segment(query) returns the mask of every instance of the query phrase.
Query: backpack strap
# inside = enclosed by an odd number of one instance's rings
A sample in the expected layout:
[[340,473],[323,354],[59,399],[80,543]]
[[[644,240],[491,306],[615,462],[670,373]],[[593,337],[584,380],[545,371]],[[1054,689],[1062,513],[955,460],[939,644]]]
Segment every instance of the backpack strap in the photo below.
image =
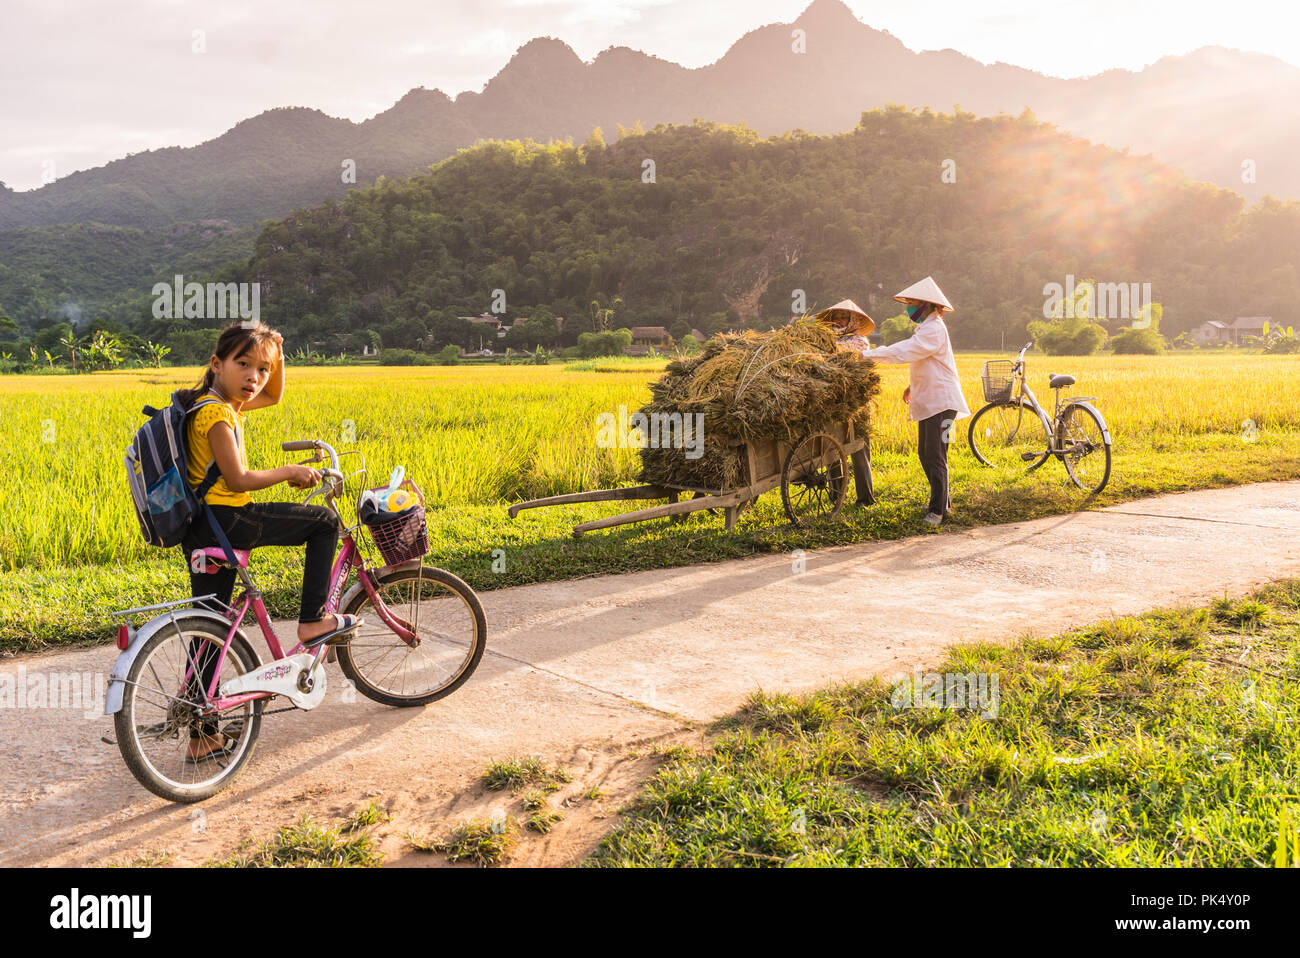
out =
[[210,504],[205,501],[203,503],[209,525],[219,544],[224,551],[231,568],[237,570],[239,569],[239,563],[234,553],[233,549]]
[[196,490],[196,494],[200,501],[204,500],[207,493],[221,476],[220,469],[214,458],[207,471]]
[[[231,569],[239,569],[239,564],[229,540],[210,505],[206,500],[206,494],[221,476],[220,468],[214,456],[199,487],[195,491],[204,509],[209,526],[225,554]],[[215,398],[206,398],[198,401],[186,411],[186,417],[202,406],[222,401]]]

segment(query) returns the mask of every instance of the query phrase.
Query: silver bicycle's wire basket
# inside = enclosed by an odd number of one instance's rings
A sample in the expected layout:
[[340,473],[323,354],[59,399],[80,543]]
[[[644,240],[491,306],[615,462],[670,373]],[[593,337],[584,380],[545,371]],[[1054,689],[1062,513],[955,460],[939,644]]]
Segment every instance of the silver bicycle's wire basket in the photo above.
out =
[[984,364],[981,376],[985,402],[1007,402],[1010,398],[1014,383],[1014,373],[1015,363],[1008,360],[992,360]]

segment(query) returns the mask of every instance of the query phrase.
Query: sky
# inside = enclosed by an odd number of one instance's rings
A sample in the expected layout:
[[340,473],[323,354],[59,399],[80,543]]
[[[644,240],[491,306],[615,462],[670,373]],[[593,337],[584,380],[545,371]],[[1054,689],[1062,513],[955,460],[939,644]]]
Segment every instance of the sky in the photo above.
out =
[[[519,47],[537,35],[561,38],[586,62],[610,46],[627,46],[693,68],[714,62],[744,33],[769,23],[794,21],[811,0],[205,0],[4,0],[0,52],[0,181],[19,191],[132,153],[169,146],[192,146],[220,135],[241,120],[277,106],[305,106],[359,122],[384,110],[415,86],[440,89],[449,95],[482,89]],[[846,0],[859,21],[892,34],[914,51],[952,48],[985,63],[1001,61],[1061,77],[1087,76],[1115,67],[1137,70],[1163,57],[1214,44],[1273,55],[1300,68],[1300,41],[1291,0],[1063,0]]]

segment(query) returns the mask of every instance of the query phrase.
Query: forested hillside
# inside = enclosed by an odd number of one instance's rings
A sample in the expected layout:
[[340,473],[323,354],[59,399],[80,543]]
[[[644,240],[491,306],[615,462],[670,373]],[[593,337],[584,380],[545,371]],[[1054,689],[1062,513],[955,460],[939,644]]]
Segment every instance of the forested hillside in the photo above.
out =
[[1025,117],[985,119],[896,109],[866,112],[854,132],[833,136],[789,135],[762,140],[749,131],[706,124],[661,128],[607,145],[490,144],[459,153],[425,176],[385,183],[283,220],[264,231],[241,278],[261,281],[269,320],[309,336],[376,328],[387,345],[442,344],[464,336],[456,317],[483,313],[503,290],[507,320],[538,313],[532,339],[547,343],[551,316],[565,316],[562,341],[570,342],[618,298],[613,325],[693,325],[707,332],[742,323],[760,327],[786,321],[800,296],[810,309],[850,296],[878,315],[893,315],[889,295],[917,278],[932,273],[958,307],[953,329],[962,346],[993,346],[1042,314],[1045,284],[1089,277],[1102,282],[1150,283],[1169,335],[1224,315],[1269,315],[1290,324],[1300,301],[1300,203],[1268,201],[1247,210],[1240,195],[1185,178],[1158,163],[1089,144]]
[[[379,184],[267,225],[256,240],[254,255],[185,279],[260,282],[263,317],[284,331],[289,345],[366,343],[375,331],[385,346],[433,350],[449,343],[476,347],[481,330],[458,318],[496,309],[511,331],[509,346],[568,345],[583,331],[645,324],[710,332],[741,325],[763,328],[784,322],[800,307],[811,310],[851,296],[881,320],[897,312],[891,293],[923,276],[933,274],[957,307],[951,327],[959,347],[996,347],[1019,338],[1030,320],[1042,319],[1046,285],[1090,278],[1105,283],[1150,284],[1152,299],[1164,305],[1161,332],[1171,337],[1206,320],[1266,314],[1282,325],[1300,321],[1300,203],[1268,199],[1248,210],[1239,194],[1187,179],[1149,157],[1133,157],[1071,137],[1026,115],[986,119],[892,108],[865,113],[855,131],[830,137],[794,133],[762,140],[750,130],[703,123],[628,135],[608,146],[596,137],[582,146],[509,141],[464,150],[422,176]],[[144,283],[130,313],[132,332],[158,342],[204,321],[154,320]],[[125,242],[130,231],[111,232],[86,246],[87,259],[107,241]]]

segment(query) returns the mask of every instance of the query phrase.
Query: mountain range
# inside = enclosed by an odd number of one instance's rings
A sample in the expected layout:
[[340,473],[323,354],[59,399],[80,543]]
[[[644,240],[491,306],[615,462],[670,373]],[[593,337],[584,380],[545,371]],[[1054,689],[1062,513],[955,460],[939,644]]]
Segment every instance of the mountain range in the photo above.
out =
[[[891,103],[946,112],[957,106],[981,116],[1029,111],[1073,135],[1137,154],[1149,154],[1195,178],[1232,189],[1251,199],[1300,196],[1300,69],[1272,57],[1213,46],[1159,60],[1141,71],[1111,70],[1076,80],[1057,78],[1003,63],[983,64],[954,50],[914,52],[893,36],[862,23],[841,0],[814,0],[795,21],[750,30],[715,63],[694,70],[623,46],[606,49],[588,64],[558,38],[536,38],[523,45],[481,92],[462,92],[453,99],[440,90],[413,89],[387,110],[359,124],[301,106],[271,109],[194,148],[171,147],[137,153],[23,193],[0,186],[0,229],[91,221],[150,230],[184,221],[222,219],[243,227],[342,195],[355,187],[341,175],[347,161],[356,163],[355,186],[415,174],[481,139],[586,139],[597,126],[612,140],[621,126],[691,123],[696,118],[749,126],[763,136],[799,129],[815,134],[853,130],[863,111]],[[1087,58],[1090,39],[1085,32],[1062,43],[1062,57]]]

